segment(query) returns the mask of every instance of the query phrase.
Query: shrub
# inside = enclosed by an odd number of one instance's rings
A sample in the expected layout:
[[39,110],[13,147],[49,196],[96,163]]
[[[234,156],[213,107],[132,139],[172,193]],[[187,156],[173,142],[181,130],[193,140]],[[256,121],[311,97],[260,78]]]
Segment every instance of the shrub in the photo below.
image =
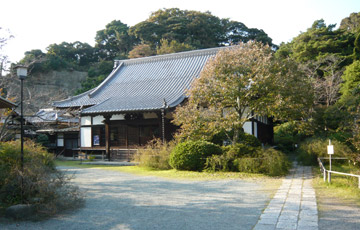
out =
[[259,173],[261,172],[261,168],[262,160],[258,158],[254,158],[245,157],[241,158],[238,158],[234,160],[234,164],[240,172],[255,173]]
[[241,132],[239,136],[239,143],[253,147],[259,147],[261,146],[261,142],[253,135],[243,132]]
[[241,143],[237,143],[237,144],[229,146],[224,146],[223,149],[223,154],[220,156],[211,156],[207,158],[206,162],[205,167],[207,171],[239,171],[236,161],[240,158],[245,157],[252,157],[255,155],[259,148],[249,146]]
[[298,144],[305,136],[305,134],[304,134],[299,131],[298,124],[294,121],[292,122],[287,122],[275,127],[274,130],[274,141],[278,148],[286,153],[290,153],[294,151],[295,149],[295,144]]
[[139,166],[152,168],[155,169],[170,169],[171,167],[169,163],[170,154],[175,145],[175,142],[167,142],[163,143],[160,139],[156,139],[156,140],[149,142],[143,149],[139,149],[139,151],[135,158],[136,161],[139,162]]
[[45,145],[49,144],[49,139],[47,135],[45,134],[39,134],[36,138],[36,142],[44,146],[47,146]]
[[244,157],[236,159],[234,162],[240,172],[257,173],[263,173],[272,176],[279,176],[287,174],[290,167],[290,163],[287,158],[285,154],[280,151],[276,150],[272,148],[260,148],[257,152],[253,157]]
[[276,150],[272,148],[266,148],[259,150],[259,156],[262,160],[261,167],[261,172],[271,176],[279,176],[286,175],[291,166],[290,162],[288,160],[286,155],[280,151]]
[[20,142],[18,141],[0,143],[0,206],[5,207],[21,203],[32,204],[36,206],[37,210],[47,214],[51,214],[64,209],[70,208],[82,202],[82,194],[78,188],[69,184],[70,177],[66,176],[61,172],[56,170],[52,155],[47,152],[43,147],[30,141],[24,142],[24,163],[23,172],[21,172],[20,161]]
[[171,153],[169,162],[172,167],[179,170],[186,170],[199,171],[203,170],[206,162],[206,158],[212,155],[218,155],[222,153],[222,151],[220,147],[212,143],[204,141],[187,141],[178,144]]
[[290,163],[287,158],[285,154],[280,151],[276,150],[272,148],[255,148],[243,145],[244,144],[238,144],[234,146],[228,146],[223,149],[229,150],[223,154],[219,156],[215,155],[208,157],[206,163],[206,171],[237,171],[251,173],[263,173],[272,176],[277,176],[286,175],[290,167]]
[[[304,165],[316,165],[317,163],[317,157],[328,157],[327,150],[327,146],[329,143],[327,139],[321,138],[310,138],[305,140],[305,141],[301,143],[297,152],[298,154],[298,158],[297,160]],[[334,145],[335,155],[338,157],[348,157],[350,158],[352,156],[352,152],[350,148],[346,145],[336,140],[332,140],[332,145]]]

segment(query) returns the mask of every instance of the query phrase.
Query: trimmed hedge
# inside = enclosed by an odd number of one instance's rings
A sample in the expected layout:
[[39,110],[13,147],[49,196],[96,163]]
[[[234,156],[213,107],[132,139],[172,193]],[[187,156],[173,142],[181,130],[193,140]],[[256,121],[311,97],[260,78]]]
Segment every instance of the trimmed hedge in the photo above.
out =
[[181,170],[199,171],[203,170],[205,166],[206,158],[213,155],[218,155],[222,153],[222,149],[218,146],[212,143],[205,141],[187,141],[178,144],[173,150],[170,155],[170,159],[169,162],[172,167],[176,169]]

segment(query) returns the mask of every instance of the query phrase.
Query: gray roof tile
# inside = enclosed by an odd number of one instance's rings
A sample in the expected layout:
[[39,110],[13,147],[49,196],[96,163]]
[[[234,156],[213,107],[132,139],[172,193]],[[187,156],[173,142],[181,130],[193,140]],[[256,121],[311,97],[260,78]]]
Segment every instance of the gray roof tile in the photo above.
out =
[[88,108],[82,110],[82,114],[114,113],[118,112],[156,110],[163,108],[164,98],[170,108],[176,106],[184,100],[186,91],[190,86],[191,82],[198,77],[201,71],[209,58],[215,55],[220,48],[206,49],[179,53],[118,61],[120,64],[99,86],[89,91],[62,101],[54,102],[54,107],[63,108],[84,106]]

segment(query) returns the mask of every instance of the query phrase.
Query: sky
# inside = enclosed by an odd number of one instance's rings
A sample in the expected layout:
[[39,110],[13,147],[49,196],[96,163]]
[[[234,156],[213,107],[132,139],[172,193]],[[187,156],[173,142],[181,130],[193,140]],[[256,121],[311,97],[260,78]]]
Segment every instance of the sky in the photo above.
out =
[[1,0],[0,17],[0,28],[8,29],[14,38],[10,39],[1,52],[9,57],[10,62],[16,63],[23,57],[25,52],[35,49],[40,49],[46,52],[46,47],[55,43],[81,41],[94,46],[96,32],[105,28],[106,24],[114,20],[119,20],[127,25],[132,26],[147,19],[151,13],[163,8],[179,8],[183,10],[210,11],[213,15],[223,18],[227,18],[244,23],[247,27],[262,29],[273,39],[273,43],[278,44],[282,42],[288,42],[311,26],[315,20],[324,19],[326,24],[340,24],[341,20],[354,12],[360,12],[360,0],[229,0],[223,1],[205,0],[105,0],[99,1],[91,0]]

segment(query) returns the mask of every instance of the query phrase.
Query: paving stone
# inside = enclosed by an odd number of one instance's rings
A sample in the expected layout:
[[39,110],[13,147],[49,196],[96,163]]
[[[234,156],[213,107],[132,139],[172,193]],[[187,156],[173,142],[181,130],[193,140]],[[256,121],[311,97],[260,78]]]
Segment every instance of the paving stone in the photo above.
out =
[[308,216],[300,215],[299,217],[299,221],[315,222],[318,222],[318,216],[316,215]]
[[265,224],[258,224],[252,229],[255,230],[275,230],[276,225],[275,224],[271,225]]
[[275,218],[277,219],[279,217],[280,213],[280,212],[275,213],[277,212],[274,212],[270,213],[264,213],[259,217],[262,219],[269,218],[273,219]]
[[275,225],[277,222],[278,218],[266,218],[262,219],[260,216],[260,221],[259,219],[258,224],[269,225]]
[[296,230],[297,226],[297,222],[287,221],[279,221],[276,226],[277,229],[287,229]]
[[293,216],[289,215],[281,215],[278,220],[279,222],[282,221],[292,221],[297,222],[298,220],[298,215]]
[[[315,191],[312,186],[312,178],[311,167],[305,167],[301,166],[297,167],[294,163],[294,167],[291,171],[291,174],[286,177],[272,200],[264,211],[254,229],[257,230],[276,229],[305,230],[318,230],[318,215]],[[276,227],[273,226],[275,222]]]
[[317,222],[311,221],[304,221],[300,220],[298,223],[298,227],[304,228],[307,227],[318,227],[318,222],[316,221]]

